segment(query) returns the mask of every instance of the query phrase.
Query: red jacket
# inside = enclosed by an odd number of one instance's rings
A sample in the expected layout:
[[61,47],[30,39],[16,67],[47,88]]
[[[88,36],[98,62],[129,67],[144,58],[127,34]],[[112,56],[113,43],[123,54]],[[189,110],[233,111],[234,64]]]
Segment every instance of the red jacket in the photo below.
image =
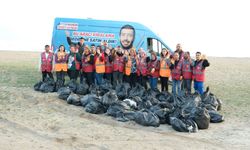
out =
[[93,72],[94,68],[93,62],[91,60],[91,54],[85,55],[84,53],[82,56],[82,71],[85,72]]
[[113,71],[123,72],[122,73],[124,72],[124,67],[125,61],[124,63],[124,58],[125,57],[121,56],[116,55],[113,61]]
[[172,79],[179,80],[180,80],[180,77],[182,73],[181,71],[182,69],[182,62],[180,59],[178,63],[175,67],[174,65],[174,67],[171,71],[171,73]]
[[147,68],[148,66],[147,65],[146,58],[142,59],[144,58],[140,58],[138,62],[137,69],[137,75],[140,76],[140,75],[145,76],[147,75]]
[[106,55],[105,58],[105,73],[112,73],[113,71],[113,63],[114,62],[110,61],[110,58],[111,56]]
[[182,62],[182,74],[184,79],[192,79],[192,67],[191,69],[192,62],[188,61],[190,60],[185,60],[185,58]]
[[42,72],[46,71],[47,72],[51,72],[52,70],[53,55],[54,54],[50,52],[49,51],[48,56],[46,60],[46,54],[45,53],[47,52],[43,52],[42,54],[41,52],[41,70]]
[[201,82],[204,82],[205,80],[205,70],[202,65],[203,63],[203,61],[200,61],[197,65],[193,67],[193,80]]
[[[159,64],[159,60],[155,59],[156,60],[151,60],[148,64],[148,74],[152,77],[158,78],[159,76],[159,67],[160,69]],[[151,71],[154,67],[155,70],[152,74]]]

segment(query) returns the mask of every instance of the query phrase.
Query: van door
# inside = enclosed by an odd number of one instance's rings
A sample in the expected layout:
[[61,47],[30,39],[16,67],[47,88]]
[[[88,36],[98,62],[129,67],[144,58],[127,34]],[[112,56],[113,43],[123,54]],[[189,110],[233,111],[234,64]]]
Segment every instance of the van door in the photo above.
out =
[[153,51],[157,53],[157,56],[160,56],[161,50],[164,48],[166,48],[162,42],[156,39],[152,38],[147,38],[147,48],[149,51]]

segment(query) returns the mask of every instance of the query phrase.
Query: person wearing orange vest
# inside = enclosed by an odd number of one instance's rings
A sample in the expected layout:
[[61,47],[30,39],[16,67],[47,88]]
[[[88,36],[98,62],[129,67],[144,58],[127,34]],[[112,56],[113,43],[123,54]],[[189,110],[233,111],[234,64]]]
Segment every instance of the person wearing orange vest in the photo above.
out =
[[121,84],[123,82],[123,78],[124,66],[125,65],[124,60],[124,50],[123,50],[119,47],[118,46],[114,52],[113,57],[113,85],[115,88],[117,84]]
[[55,70],[57,78],[57,81],[61,80],[61,82],[62,80],[64,85],[65,79],[65,75],[67,71],[68,67],[67,66],[67,62],[68,56],[66,52],[65,51],[65,47],[64,45],[60,45],[58,51],[55,55]]
[[157,90],[157,85],[159,74],[159,70],[160,68],[159,63],[159,59],[158,61],[157,56],[155,52],[151,52],[151,59],[149,63],[148,64],[148,75],[150,76],[149,81],[151,89],[155,90],[156,88]]
[[161,84],[161,91],[168,91],[168,80],[170,76],[171,71],[170,70],[171,60],[170,62],[169,55],[170,57],[169,52],[166,48],[163,48],[161,54],[160,67],[159,76],[160,74]]
[[113,62],[111,53],[111,49],[107,47],[104,54],[105,58],[105,76],[104,74],[105,79],[106,79],[112,83],[112,79],[113,67]]
[[124,71],[125,80],[126,82],[130,83],[131,87],[135,87],[137,80],[137,68],[138,60],[136,56],[136,51],[134,47],[133,46],[130,50],[129,54],[128,51],[125,51],[125,73]]
[[95,71],[96,83],[97,85],[101,85],[103,80],[103,76],[105,72],[105,64],[104,57],[104,53],[101,52],[101,48],[97,48],[95,58],[94,56]]
[[81,57],[79,53],[77,53],[76,48],[77,47],[73,44],[71,44],[70,47],[70,53],[68,57],[68,73],[70,80],[75,80],[75,81],[77,80],[80,68]]
[[47,74],[50,78],[54,79],[53,76],[52,71],[53,63],[52,65],[53,61],[53,54],[54,53],[50,52],[50,47],[49,45],[45,45],[45,51],[41,53],[41,65],[40,69],[41,67],[42,76],[42,80],[45,81],[45,79],[47,76]]
[[147,88],[148,77],[147,74],[147,69],[148,65],[147,67],[149,60],[150,62],[150,58],[148,57],[147,56],[144,50],[143,49],[139,49],[138,59],[137,72],[138,80],[139,84],[141,84],[146,90]]
[[182,62],[179,58],[179,53],[177,52],[175,52],[172,60],[171,61],[171,67],[170,65],[172,80],[172,91],[173,95],[180,95],[181,93],[181,88],[182,74],[181,70],[182,66]]
[[184,58],[182,62],[182,74],[183,76],[182,89],[186,92],[184,93],[191,94],[192,77],[192,69],[194,62],[190,57],[190,53],[188,52],[184,52]]
[[195,91],[197,91],[202,95],[204,91],[203,89],[203,85],[205,80],[205,68],[209,66],[210,65],[208,61],[205,56],[204,54],[202,57],[201,52],[196,52],[196,61],[194,62],[193,73],[194,87]]
[[86,45],[84,49],[84,52],[82,56],[82,71],[86,79],[87,83],[89,86],[95,83],[92,81],[94,80],[93,78],[94,64],[94,55],[92,55],[88,46]]

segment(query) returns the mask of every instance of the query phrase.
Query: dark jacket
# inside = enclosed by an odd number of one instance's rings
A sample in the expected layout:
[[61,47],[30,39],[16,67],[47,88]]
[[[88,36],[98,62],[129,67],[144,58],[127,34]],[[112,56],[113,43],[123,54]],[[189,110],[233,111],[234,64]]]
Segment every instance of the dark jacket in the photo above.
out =
[[78,53],[82,56],[84,50],[85,44],[81,44],[80,42],[75,43],[71,41],[70,37],[67,37],[67,41],[69,45],[74,44],[75,45],[79,45]]
[[[210,65],[210,64],[207,59],[204,59],[202,65],[203,69],[204,69]],[[194,63],[194,67],[196,67],[196,65],[200,63],[202,60],[197,61],[197,59]]]

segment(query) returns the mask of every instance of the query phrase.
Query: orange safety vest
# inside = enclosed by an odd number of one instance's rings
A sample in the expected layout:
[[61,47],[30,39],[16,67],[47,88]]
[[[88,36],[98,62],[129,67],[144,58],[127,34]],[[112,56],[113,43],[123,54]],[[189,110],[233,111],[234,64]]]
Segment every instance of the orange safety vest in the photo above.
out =
[[128,77],[131,73],[132,61],[130,57],[128,57],[128,60],[125,65],[125,73]]
[[105,61],[100,61],[100,58],[97,58],[95,64],[96,73],[105,73]]
[[168,62],[167,64],[168,59],[161,59],[160,64],[160,72],[159,73],[161,77],[170,77],[171,72],[169,67]]
[[[59,63],[56,62],[55,65],[55,69],[56,73],[58,71],[67,71],[68,67],[67,66],[67,59],[65,59],[65,60]],[[67,57],[67,54],[65,53],[64,57],[68,58]],[[56,59],[58,59],[58,53],[55,58]]]

